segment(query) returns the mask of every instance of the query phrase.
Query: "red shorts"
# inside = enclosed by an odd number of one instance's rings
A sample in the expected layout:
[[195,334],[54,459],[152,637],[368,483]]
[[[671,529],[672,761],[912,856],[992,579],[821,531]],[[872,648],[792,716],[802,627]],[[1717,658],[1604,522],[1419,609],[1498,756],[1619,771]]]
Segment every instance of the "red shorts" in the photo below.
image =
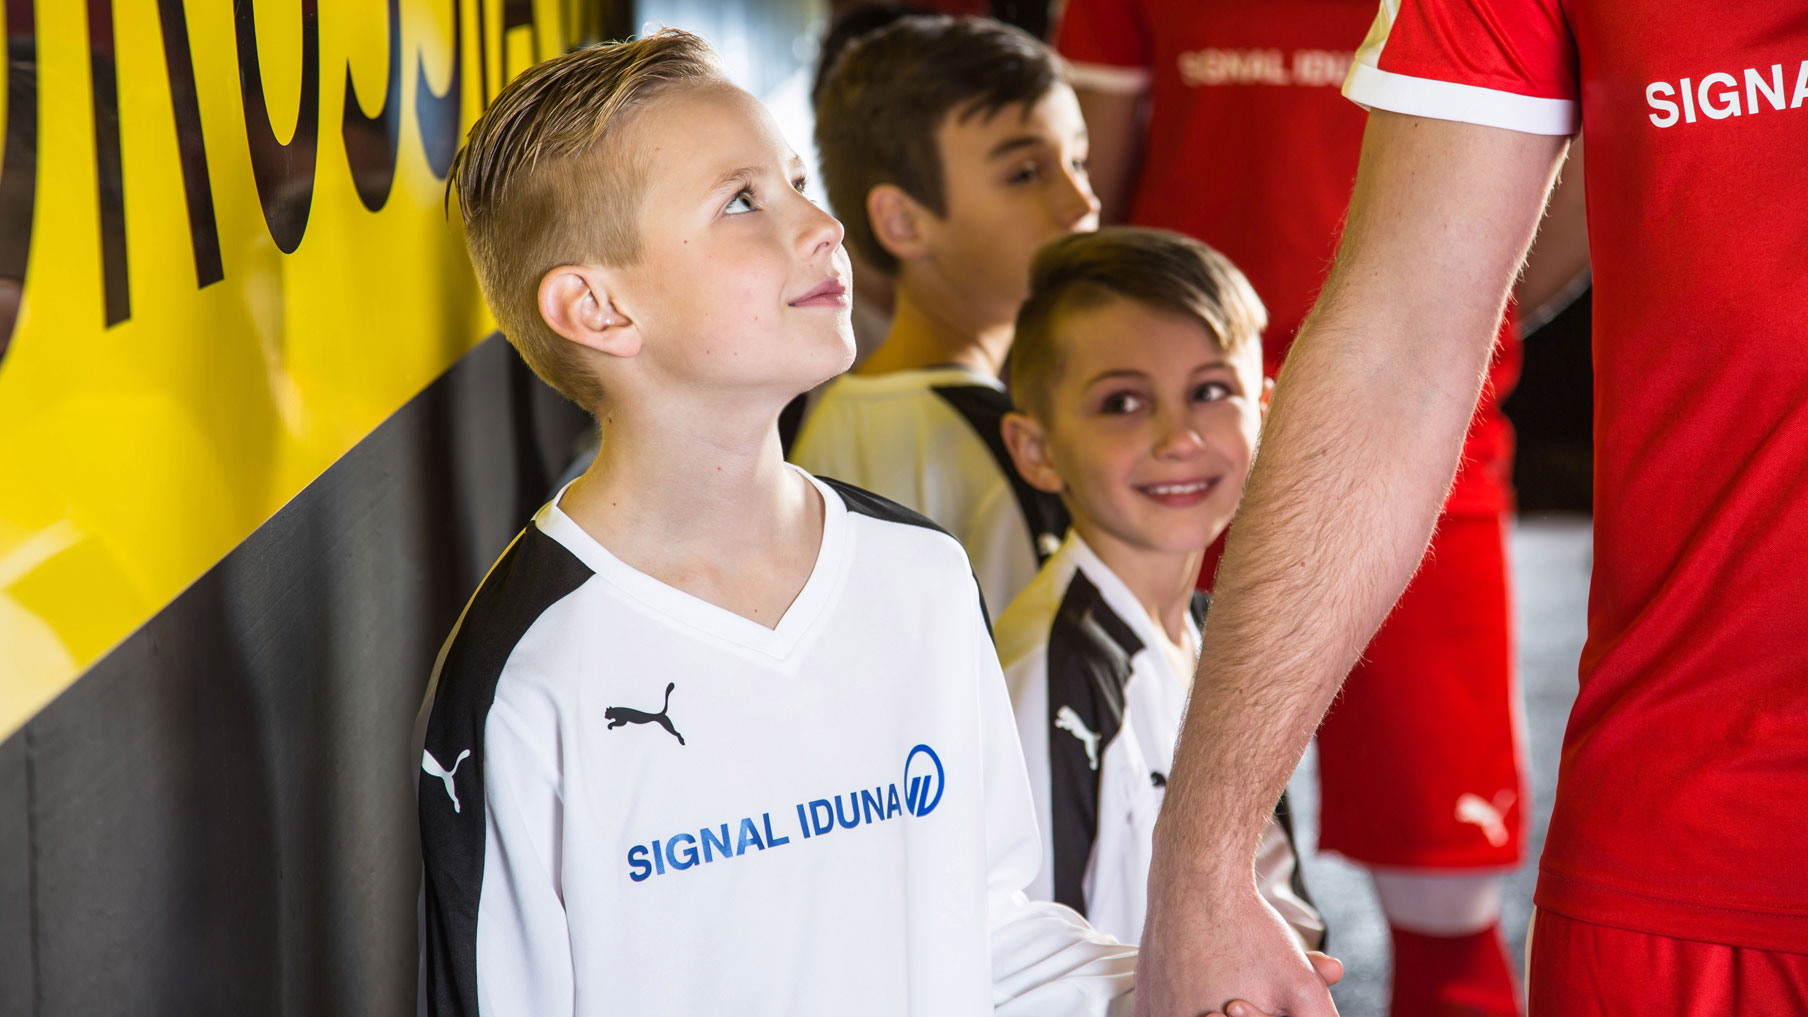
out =
[[1512,867],[1523,861],[1528,792],[1522,769],[1519,693],[1515,680],[1504,526],[1499,515],[1442,518],[1430,554],[1343,687],[1319,731],[1321,803],[1320,848],[1369,866],[1458,869]]
[[1763,1017],[1808,1014],[1808,954],[1777,952],[1677,939],[1591,924],[1539,909],[1530,943],[1529,1017]]

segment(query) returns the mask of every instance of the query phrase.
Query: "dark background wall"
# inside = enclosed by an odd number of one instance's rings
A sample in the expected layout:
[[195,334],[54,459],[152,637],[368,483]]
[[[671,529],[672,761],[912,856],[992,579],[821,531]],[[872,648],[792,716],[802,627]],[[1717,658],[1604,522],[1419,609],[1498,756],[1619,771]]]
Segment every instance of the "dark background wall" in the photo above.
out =
[[406,1014],[414,1011],[418,849],[410,733],[439,643],[488,565],[546,495],[586,420],[532,377],[499,335],[486,341],[396,414],[0,747],[0,959],[0,1015]]

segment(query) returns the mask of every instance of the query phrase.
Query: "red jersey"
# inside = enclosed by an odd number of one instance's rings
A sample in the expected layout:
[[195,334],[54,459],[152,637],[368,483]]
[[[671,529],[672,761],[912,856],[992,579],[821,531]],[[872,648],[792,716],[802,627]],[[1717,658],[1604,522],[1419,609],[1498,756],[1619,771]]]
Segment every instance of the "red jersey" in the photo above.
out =
[[[1315,301],[1336,247],[1355,176],[1366,115],[1337,92],[1374,17],[1374,0],[1069,0],[1057,34],[1057,48],[1073,63],[1076,87],[1149,94],[1150,119],[1128,216],[1134,224],[1172,229],[1197,237],[1223,252],[1246,274],[1268,308],[1271,324],[1264,341],[1267,371],[1275,376],[1302,320]],[[1496,514],[1510,507],[1512,432],[1498,407],[1517,379],[1521,351],[1515,325],[1505,325],[1447,512]]]
[[1808,143],[1808,19],[1800,0],[1387,0],[1345,88],[1352,99],[1375,108],[1538,133],[1565,134],[1581,126],[1588,140],[1586,187],[1593,264],[1596,386],[1595,563],[1579,695],[1566,733],[1557,798],[1537,891],[1538,905],[1585,922],[1784,952],[1808,947],[1808,641],[1801,621],[1808,598],[1808,189],[1801,184]]

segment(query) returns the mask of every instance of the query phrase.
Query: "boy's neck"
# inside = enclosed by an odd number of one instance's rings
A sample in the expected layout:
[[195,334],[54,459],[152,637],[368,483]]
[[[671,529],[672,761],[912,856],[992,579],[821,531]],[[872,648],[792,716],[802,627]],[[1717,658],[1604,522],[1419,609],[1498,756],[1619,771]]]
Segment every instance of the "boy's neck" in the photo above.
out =
[[812,572],[821,543],[824,508],[814,486],[785,464],[776,429],[776,413],[765,427],[734,428],[700,413],[662,415],[666,419],[640,420],[615,412],[602,420],[602,441],[596,460],[566,492],[559,507],[596,541],[629,566],[671,586],[773,628]]
[[1090,548],[1135,597],[1153,623],[1162,629],[1172,643],[1182,646],[1204,549],[1181,553],[1162,552],[1133,547],[1092,526],[1088,521],[1076,518],[1073,526]]
[[899,277],[892,325],[885,342],[854,371],[862,376],[942,366],[960,366],[989,377],[998,377],[1012,341],[1014,322],[984,314],[951,294],[939,295],[946,287],[924,287],[908,272]]

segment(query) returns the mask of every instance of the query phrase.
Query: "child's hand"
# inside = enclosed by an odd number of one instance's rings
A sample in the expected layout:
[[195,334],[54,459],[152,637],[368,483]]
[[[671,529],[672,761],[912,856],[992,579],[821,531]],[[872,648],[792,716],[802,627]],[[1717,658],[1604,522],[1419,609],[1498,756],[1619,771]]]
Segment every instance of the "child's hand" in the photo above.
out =
[[[1339,960],[1319,951],[1307,951],[1307,958],[1327,986],[1336,985],[1343,975],[1343,965]],[[1211,1014],[1207,1017],[1279,1017],[1279,1015],[1271,1015],[1244,1000],[1232,1000],[1227,1007],[1228,1014]]]

